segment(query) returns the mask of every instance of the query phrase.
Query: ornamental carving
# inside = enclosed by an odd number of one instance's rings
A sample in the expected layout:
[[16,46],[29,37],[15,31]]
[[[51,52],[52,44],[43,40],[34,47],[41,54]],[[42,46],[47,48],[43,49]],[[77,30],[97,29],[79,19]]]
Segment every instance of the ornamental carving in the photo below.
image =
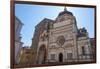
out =
[[65,39],[64,36],[59,36],[57,39],[57,43],[60,47],[61,46],[65,43]]

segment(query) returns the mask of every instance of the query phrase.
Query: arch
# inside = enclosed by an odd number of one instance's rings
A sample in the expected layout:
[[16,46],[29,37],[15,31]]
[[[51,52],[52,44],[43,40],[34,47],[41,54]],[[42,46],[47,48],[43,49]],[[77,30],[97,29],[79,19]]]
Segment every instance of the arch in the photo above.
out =
[[46,49],[45,45],[41,45],[38,52],[38,63],[40,64],[44,64],[46,60]]
[[63,62],[63,54],[61,53],[59,53],[59,62]]

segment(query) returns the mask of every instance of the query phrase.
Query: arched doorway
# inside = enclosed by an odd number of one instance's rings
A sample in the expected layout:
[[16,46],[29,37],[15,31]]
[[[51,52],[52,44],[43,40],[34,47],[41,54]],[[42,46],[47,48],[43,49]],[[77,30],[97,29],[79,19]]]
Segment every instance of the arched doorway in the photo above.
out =
[[63,62],[63,54],[61,53],[59,53],[59,62]]
[[38,52],[38,63],[40,64],[44,64],[46,59],[46,50],[45,45],[41,45]]

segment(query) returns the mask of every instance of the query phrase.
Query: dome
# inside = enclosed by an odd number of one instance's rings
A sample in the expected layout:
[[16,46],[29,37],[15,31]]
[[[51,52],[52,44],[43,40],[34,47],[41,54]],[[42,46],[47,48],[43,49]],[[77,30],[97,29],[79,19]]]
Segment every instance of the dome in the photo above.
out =
[[60,12],[58,16],[60,16],[66,14],[73,15],[71,12],[67,11],[67,10],[65,6],[64,11]]

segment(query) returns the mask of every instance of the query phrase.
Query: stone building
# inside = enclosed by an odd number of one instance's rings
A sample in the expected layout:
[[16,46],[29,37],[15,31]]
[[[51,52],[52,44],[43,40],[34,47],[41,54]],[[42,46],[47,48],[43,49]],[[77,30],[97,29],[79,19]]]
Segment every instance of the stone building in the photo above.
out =
[[50,63],[54,62],[52,63],[65,62],[71,62],[75,61],[73,62],[81,61],[79,62],[84,61],[93,61],[91,50],[90,38],[89,38],[87,30],[84,28],[78,29],[77,24],[76,18],[75,17],[72,12],[69,12],[65,7],[64,11],[60,12],[55,20],[53,20],[45,18],[35,27],[35,30],[32,41],[32,45],[31,47],[34,52],[34,63],[42,64],[46,63]]
[[94,61],[96,58],[96,43],[95,45],[96,41],[95,43],[95,38],[90,38],[91,46],[92,46],[92,50],[93,58],[95,58]]
[[15,19],[15,64],[18,64],[19,63],[20,53],[23,43],[22,41],[21,43],[21,38],[22,38],[20,34],[23,24],[16,16]]
[[26,46],[21,48],[20,57],[19,64],[22,65],[27,65],[31,64],[31,58],[34,58],[32,57],[33,55],[33,54],[29,46]]

